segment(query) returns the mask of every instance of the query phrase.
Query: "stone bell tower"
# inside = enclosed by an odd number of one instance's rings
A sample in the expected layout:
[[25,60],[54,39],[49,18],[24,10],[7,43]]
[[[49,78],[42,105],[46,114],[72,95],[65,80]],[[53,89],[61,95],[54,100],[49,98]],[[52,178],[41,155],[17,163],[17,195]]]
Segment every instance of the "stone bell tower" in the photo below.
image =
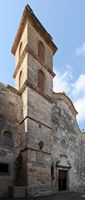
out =
[[16,88],[19,92],[21,96],[23,104],[22,112],[22,120],[20,124],[21,128],[21,152],[23,159],[23,173],[24,179],[23,183],[27,185],[28,193],[35,196],[37,193],[40,194],[44,191],[50,191],[51,185],[51,140],[52,136],[51,115],[51,111],[53,100],[52,101],[53,87],[53,78],[55,75],[53,71],[53,54],[56,52],[57,48],[53,42],[52,38],[37,18],[30,7],[27,5],[24,10],[18,30],[12,48],[12,52],[15,56],[15,60],[16,60],[14,76],[16,84]]

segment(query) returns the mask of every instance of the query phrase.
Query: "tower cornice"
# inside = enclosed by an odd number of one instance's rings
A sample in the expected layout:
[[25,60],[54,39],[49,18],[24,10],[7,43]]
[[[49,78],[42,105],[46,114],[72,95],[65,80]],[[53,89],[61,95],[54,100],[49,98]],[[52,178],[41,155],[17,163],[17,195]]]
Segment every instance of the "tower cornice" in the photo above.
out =
[[54,77],[55,77],[55,73],[53,72],[49,66],[43,63],[41,63],[38,57],[32,49],[27,45],[26,45],[23,51],[20,59],[17,65],[14,73],[13,76],[15,78],[18,72],[18,70],[19,70],[25,56],[27,52],[32,55],[36,60],[37,58],[37,60],[49,73]]
[[54,101],[52,97],[50,96],[49,96],[39,88],[34,85],[34,84],[27,80],[26,80],[23,85],[19,92],[20,94],[21,95],[22,95],[24,91],[27,87],[32,89],[33,90],[45,99],[52,104],[53,102],[54,104]]
[[30,22],[37,32],[39,32],[39,33],[43,38],[45,41],[49,46],[52,50],[54,55],[55,53],[56,52],[58,48],[57,47],[52,40],[52,38],[50,34],[48,33],[41,23],[35,15],[33,11],[32,10],[29,5],[27,5],[24,10],[21,20],[16,36],[12,47],[11,51],[15,56],[16,50],[18,45],[22,34],[27,20],[28,18]]

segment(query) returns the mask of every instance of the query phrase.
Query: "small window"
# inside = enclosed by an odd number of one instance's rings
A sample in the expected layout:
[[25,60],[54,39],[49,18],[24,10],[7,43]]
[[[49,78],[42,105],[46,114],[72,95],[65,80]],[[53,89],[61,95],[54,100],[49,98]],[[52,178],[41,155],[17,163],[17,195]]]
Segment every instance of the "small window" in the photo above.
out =
[[21,41],[19,48],[19,58],[20,58],[22,50],[22,43]]
[[45,62],[45,48],[42,42],[40,41],[39,40],[38,47],[38,56],[41,62]]
[[62,147],[65,148],[66,146],[66,140],[65,139],[61,139],[60,142]]
[[12,147],[13,145],[12,136],[11,132],[7,131],[4,131],[3,136],[3,145],[5,146]]
[[39,70],[38,73],[38,86],[43,92],[45,89],[45,76],[42,70]]
[[21,89],[22,83],[22,71],[20,71],[19,80],[19,89]]
[[0,164],[0,175],[7,174],[9,174],[9,164],[1,163]]

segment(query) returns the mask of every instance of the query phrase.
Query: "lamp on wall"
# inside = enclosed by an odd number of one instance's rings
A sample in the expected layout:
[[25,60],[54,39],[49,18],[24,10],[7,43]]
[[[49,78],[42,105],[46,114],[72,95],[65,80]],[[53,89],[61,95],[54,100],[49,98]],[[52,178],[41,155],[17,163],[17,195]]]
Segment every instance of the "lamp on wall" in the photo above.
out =
[[44,145],[44,142],[42,141],[40,141],[39,144],[39,148],[41,151]]
[[56,162],[55,166],[58,167],[58,163],[61,161],[57,158],[56,157]]

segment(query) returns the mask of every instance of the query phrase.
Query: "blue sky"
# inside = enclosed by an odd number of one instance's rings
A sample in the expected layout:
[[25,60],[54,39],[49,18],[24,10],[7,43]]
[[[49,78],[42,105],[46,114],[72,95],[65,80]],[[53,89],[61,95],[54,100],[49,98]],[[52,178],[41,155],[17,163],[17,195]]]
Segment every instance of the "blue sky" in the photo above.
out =
[[54,70],[56,74],[54,81],[54,91],[59,92],[64,92],[70,97],[74,104],[79,114],[78,114],[77,118],[80,129],[85,129],[85,0],[35,0],[10,0],[4,1],[6,0],[1,0],[0,5],[0,82],[7,84],[14,85],[14,81],[12,77],[13,72],[15,63],[14,61],[14,57],[11,53],[11,49],[18,27],[24,8],[27,3],[31,6],[34,12],[50,34],[52,35],[54,41],[58,47],[58,51],[54,57]]

